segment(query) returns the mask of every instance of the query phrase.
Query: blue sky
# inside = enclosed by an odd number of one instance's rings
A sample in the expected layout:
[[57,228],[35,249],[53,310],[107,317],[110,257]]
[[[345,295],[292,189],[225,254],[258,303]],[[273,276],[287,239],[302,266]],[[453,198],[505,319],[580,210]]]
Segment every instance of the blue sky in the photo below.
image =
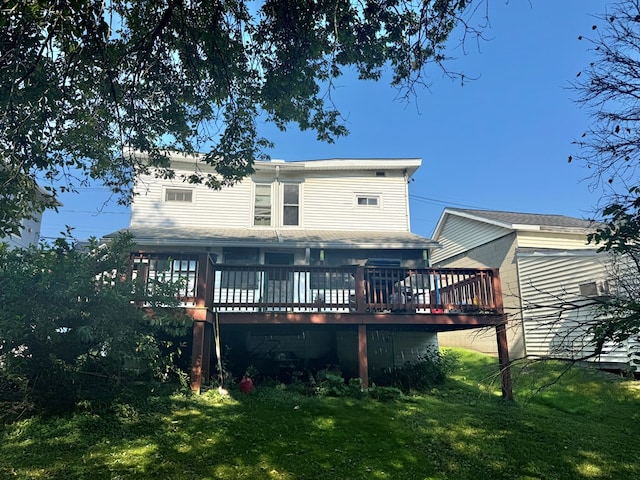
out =
[[[566,157],[577,152],[571,142],[582,134],[589,123],[588,112],[572,101],[576,94],[568,88],[577,73],[591,61],[587,42],[578,40],[579,35],[589,35],[595,20],[592,15],[602,12],[606,3],[600,0],[488,0],[490,26],[484,33],[488,40],[478,44],[468,42],[465,51],[457,47],[458,36],[453,35],[448,52],[455,59],[449,67],[476,79],[464,83],[446,78],[435,68],[430,71],[432,81],[429,90],[419,90],[416,98],[406,102],[397,99],[398,93],[386,82],[358,82],[345,78],[339,79],[333,97],[351,133],[333,144],[318,143],[313,134],[290,129],[284,133],[264,125],[265,132],[277,145],[269,152],[272,157],[289,161],[331,158],[421,157],[423,162],[410,185],[412,232],[430,237],[445,206],[589,217],[601,196],[590,189],[586,171],[577,164],[569,164]],[[78,240],[102,235],[128,226],[129,210],[108,202],[109,194],[97,186],[60,197],[64,205],[59,212],[45,212],[41,234],[53,238],[69,224]]]

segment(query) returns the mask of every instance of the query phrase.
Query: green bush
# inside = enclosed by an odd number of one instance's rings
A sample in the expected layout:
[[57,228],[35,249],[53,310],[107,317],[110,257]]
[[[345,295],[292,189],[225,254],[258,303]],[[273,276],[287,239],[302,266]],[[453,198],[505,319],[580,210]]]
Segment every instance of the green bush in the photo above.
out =
[[400,366],[385,369],[382,374],[376,377],[375,383],[382,386],[395,387],[406,393],[412,391],[425,392],[437,385],[444,383],[447,375],[453,371],[457,364],[458,360],[454,353],[450,352],[440,352],[436,349],[432,349],[413,362],[407,362]]
[[172,308],[158,308],[146,312],[136,306],[135,302],[151,305],[174,305],[177,285],[164,284],[151,294],[134,282],[126,280],[130,253],[134,247],[130,237],[122,236],[106,246],[99,246],[93,241],[87,249],[80,249],[67,237],[60,238],[53,244],[24,249],[10,250],[0,243],[0,375],[3,385],[17,385],[22,396],[20,403],[33,406],[36,411],[55,413],[71,410],[80,402],[91,401],[107,403],[132,382],[143,380],[163,380],[179,378],[174,368],[174,361],[179,355],[191,322]]

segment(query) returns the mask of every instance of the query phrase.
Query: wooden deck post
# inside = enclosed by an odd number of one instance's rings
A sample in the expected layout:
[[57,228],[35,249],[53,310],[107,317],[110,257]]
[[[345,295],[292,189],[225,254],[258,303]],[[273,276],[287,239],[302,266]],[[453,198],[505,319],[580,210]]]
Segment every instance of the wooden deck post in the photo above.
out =
[[210,382],[211,376],[210,372],[211,358],[211,353],[212,333],[213,325],[207,322],[204,326],[204,340],[202,362],[202,381],[206,383]]
[[506,331],[506,324],[496,325],[496,331],[500,372],[501,378],[502,397],[511,400],[513,399],[512,382],[510,371],[510,362],[508,350],[508,341]]
[[[204,318],[194,318],[193,329],[192,354],[190,382],[190,388],[194,393],[199,394],[203,383],[209,380],[210,376],[210,366],[212,331],[212,325],[207,320],[208,315],[206,313]],[[195,296],[196,309],[206,309],[210,306],[209,301],[211,293],[212,272],[209,263],[209,258],[207,254],[203,254],[198,256],[198,269]]]
[[359,375],[362,383],[361,384],[364,389],[368,388],[368,363],[367,340],[367,332],[366,325],[362,324],[358,326],[358,348],[359,370]]
[[[502,393],[503,398],[513,400],[512,381],[510,371],[510,362],[508,348],[508,340],[506,330],[506,318],[505,322],[496,326],[496,333]],[[504,312],[503,302],[499,269],[493,269],[492,273],[493,281],[492,287],[493,291],[493,300],[496,310],[500,313]]]
[[206,322],[202,321],[194,321],[193,326],[192,359],[191,365],[190,386],[192,392],[199,394],[201,389],[203,378],[204,353],[205,347],[205,334]]
[[209,265],[209,257],[205,254],[198,255],[198,265],[196,287],[195,295],[196,299],[196,307],[210,307],[207,303],[207,290],[212,287],[209,283],[211,279],[207,278],[210,270]]
[[362,266],[358,266],[356,271],[355,280],[355,288],[356,310],[357,313],[363,313],[366,311],[365,294],[365,286],[364,269]]

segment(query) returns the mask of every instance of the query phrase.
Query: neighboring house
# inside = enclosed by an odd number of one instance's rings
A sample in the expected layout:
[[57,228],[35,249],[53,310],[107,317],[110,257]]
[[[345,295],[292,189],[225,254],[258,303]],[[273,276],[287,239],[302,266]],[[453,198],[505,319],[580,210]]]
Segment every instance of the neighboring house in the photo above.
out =
[[[42,212],[32,212],[32,218],[22,219],[19,233],[10,235],[6,237],[0,237],[0,241],[8,244],[10,248],[26,248],[32,245],[38,245],[40,238],[40,234],[42,219]],[[46,191],[39,187],[37,187],[37,194],[44,196],[49,194]]]
[[[135,255],[133,275],[150,284],[157,278],[186,278],[182,303],[194,319],[192,370],[192,389],[199,390],[202,381],[210,377],[212,352],[216,345],[226,366],[238,376],[251,364],[265,375],[283,377],[299,371],[314,371],[329,367],[340,368],[345,377],[360,377],[365,384],[385,369],[418,358],[437,347],[437,330],[493,326],[504,339],[501,349],[503,365],[509,362],[496,271],[476,269],[437,272],[428,268],[431,250],[438,246],[435,241],[410,233],[408,181],[420,165],[421,159],[342,159],[293,162],[275,161],[255,163],[255,174],[236,185],[219,190],[146,175],[137,179],[129,229],[140,248]],[[198,157],[171,156],[171,164],[178,175],[210,170]],[[511,393],[505,376],[505,395]]]
[[29,219],[24,219],[21,221],[20,234],[10,234],[8,237],[0,238],[0,242],[8,243],[9,248],[26,248],[32,245],[37,245],[40,238],[40,231],[42,219],[42,213],[39,212],[34,214],[33,218]]
[[[584,324],[594,317],[592,307],[586,307],[592,296],[607,295],[608,273],[611,257],[607,254],[598,252],[596,246],[588,243],[587,235],[596,229],[591,221],[559,215],[535,214],[451,208],[446,208],[439,219],[432,238],[442,245],[442,249],[433,252],[432,265],[437,268],[450,267],[463,268],[482,267],[499,269],[505,313],[509,316],[507,332],[511,357],[515,358],[527,356],[540,357],[580,358],[593,352]],[[444,346],[461,346],[488,353],[496,353],[495,340],[492,332],[475,331],[471,333],[455,332],[439,334],[439,343]],[[619,368],[629,362],[630,346],[625,344],[620,346],[608,345],[606,354],[590,360],[599,362],[601,366]]]

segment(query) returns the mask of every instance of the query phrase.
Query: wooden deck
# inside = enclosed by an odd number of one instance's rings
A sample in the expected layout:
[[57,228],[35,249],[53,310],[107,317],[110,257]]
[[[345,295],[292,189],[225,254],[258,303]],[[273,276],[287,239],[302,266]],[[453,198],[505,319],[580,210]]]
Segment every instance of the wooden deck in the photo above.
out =
[[166,280],[183,281],[180,295],[184,308],[205,308],[222,313],[264,313],[265,321],[272,317],[268,314],[273,312],[296,313],[320,312],[330,314],[413,315],[425,322],[436,316],[451,315],[452,322],[463,317],[489,317],[503,314],[498,270],[492,269],[448,269],[348,266],[338,267],[295,265],[284,266],[215,264],[206,256],[165,255],[142,255],[135,257],[132,275],[141,280],[152,290],[155,281]]
[[[438,331],[492,326],[496,328],[501,368],[508,369],[508,354],[499,273],[497,269],[449,269],[358,266],[258,265],[215,264],[208,255],[161,254],[140,254],[133,257],[132,275],[152,289],[155,282],[165,280],[181,281],[183,286],[180,293],[182,304],[194,319],[194,359],[192,371],[192,385],[201,383],[203,374],[208,377],[206,367],[212,324],[358,324],[359,331],[361,363],[361,376],[366,385],[366,325],[422,325]],[[511,396],[510,383],[503,379],[503,394]]]

